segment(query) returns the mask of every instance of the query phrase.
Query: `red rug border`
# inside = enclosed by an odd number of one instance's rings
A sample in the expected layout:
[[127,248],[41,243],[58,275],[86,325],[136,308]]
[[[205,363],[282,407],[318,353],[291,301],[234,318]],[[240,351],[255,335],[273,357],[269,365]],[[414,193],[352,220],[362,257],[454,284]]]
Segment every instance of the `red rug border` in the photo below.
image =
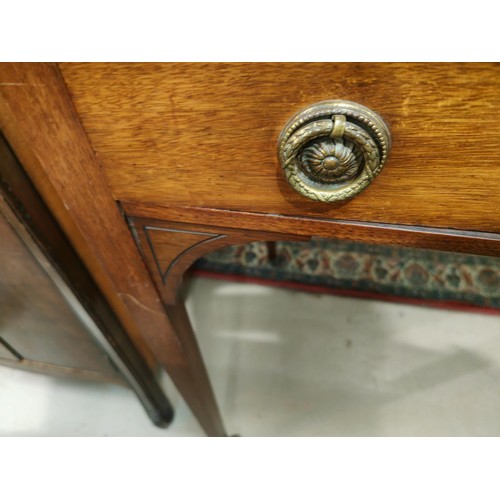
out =
[[199,269],[190,269],[190,275],[195,276],[212,279],[246,283],[250,283],[281,288],[285,288],[310,293],[317,293],[340,296],[344,296],[365,299],[378,300],[389,302],[451,310],[494,315],[500,315],[499,309],[482,306],[470,305],[457,301],[430,299],[422,299],[392,295],[383,293],[345,289],[334,288],[323,285],[314,285],[303,283],[299,283],[283,280],[277,280],[245,276],[237,275],[239,274],[224,273]]

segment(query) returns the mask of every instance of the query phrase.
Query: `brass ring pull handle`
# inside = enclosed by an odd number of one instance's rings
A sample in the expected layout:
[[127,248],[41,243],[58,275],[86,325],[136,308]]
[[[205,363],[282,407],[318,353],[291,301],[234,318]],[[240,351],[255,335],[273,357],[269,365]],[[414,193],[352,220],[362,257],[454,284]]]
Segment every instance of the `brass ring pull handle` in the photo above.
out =
[[303,110],[291,118],[280,134],[278,147],[280,162],[288,182],[299,193],[314,200],[324,202],[334,202],[350,199],[365,189],[382,169],[385,163],[391,147],[391,139],[389,129],[380,116],[365,106],[350,101],[332,100],[318,103]]

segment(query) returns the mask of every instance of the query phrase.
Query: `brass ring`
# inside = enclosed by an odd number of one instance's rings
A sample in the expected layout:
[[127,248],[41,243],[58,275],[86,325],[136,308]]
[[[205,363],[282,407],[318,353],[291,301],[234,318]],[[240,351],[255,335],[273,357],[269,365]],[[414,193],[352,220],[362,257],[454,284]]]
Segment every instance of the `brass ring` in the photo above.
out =
[[350,199],[365,189],[384,166],[390,149],[390,134],[387,126],[377,114],[365,107],[355,103],[337,100],[318,103],[297,114],[287,123],[280,136],[278,149],[280,161],[286,178],[292,187],[301,194],[316,201],[332,202]]

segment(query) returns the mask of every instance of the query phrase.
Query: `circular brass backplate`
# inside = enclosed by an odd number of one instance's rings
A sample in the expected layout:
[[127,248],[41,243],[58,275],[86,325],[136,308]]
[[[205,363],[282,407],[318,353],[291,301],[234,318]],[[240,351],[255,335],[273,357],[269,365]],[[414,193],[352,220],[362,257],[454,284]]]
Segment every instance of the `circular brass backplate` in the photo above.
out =
[[333,202],[350,199],[366,188],[383,167],[387,159],[391,145],[390,131],[380,116],[365,106],[353,102],[341,100],[331,100],[317,103],[299,112],[290,119],[280,134],[278,148],[280,162],[287,180],[292,187],[301,194],[316,201]]

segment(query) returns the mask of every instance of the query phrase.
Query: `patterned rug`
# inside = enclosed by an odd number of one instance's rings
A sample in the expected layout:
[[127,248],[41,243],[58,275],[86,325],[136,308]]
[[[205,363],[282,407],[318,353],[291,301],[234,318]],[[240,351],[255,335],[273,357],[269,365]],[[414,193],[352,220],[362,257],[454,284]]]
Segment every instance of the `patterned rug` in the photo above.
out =
[[495,311],[500,310],[500,258],[496,258],[391,246],[374,245],[333,240],[314,239],[306,243],[279,242],[274,244],[260,243],[228,247],[210,254],[196,262],[193,273],[233,279],[242,279],[315,291],[384,299],[466,309],[471,307]]

